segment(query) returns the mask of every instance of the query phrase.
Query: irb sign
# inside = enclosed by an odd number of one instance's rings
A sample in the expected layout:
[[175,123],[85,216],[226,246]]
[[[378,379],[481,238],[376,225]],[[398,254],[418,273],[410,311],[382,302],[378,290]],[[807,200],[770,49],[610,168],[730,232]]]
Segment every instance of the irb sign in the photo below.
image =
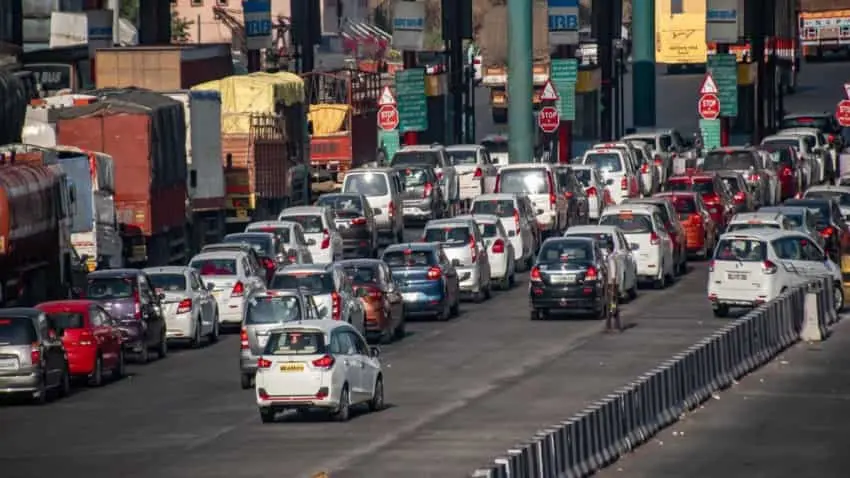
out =
[[550,44],[557,45],[575,45],[579,43],[579,11],[578,0],[548,0],[548,18],[549,40]]

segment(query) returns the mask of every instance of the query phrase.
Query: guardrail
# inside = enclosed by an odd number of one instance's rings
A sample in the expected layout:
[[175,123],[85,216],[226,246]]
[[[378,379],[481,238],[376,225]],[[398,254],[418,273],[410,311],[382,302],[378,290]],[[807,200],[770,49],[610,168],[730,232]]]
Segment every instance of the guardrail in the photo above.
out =
[[801,339],[818,341],[827,335],[829,326],[839,319],[835,311],[832,278],[815,280],[787,291],[774,300],[762,305],[725,326],[622,388],[594,403],[569,419],[538,432],[531,439],[508,450],[505,455],[495,459],[489,466],[477,470],[470,476],[478,478],[575,478],[588,476],[617,460],[711,396],[713,392],[728,387],[737,379],[768,362],[781,351]]

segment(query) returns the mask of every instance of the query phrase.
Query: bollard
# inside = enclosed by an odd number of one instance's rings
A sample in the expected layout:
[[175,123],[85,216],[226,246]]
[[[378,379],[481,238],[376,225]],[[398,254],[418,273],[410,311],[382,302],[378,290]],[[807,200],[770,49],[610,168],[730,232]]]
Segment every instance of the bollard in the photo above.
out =
[[510,473],[510,458],[501,457],[494,460],[495,466],[495,478],[514,478]]
[[518,448],[508,449],[508,476],[511,478],[527,478],[522,472],[523,467],[522,456],[522,450]]
[[818,314],[818,295],[816,291],[810,289],[806,294],[805,298],[804,317],[803,329],[800,334],[800,339],[811,342],[818,342],[824,340],[823,332]]
[[498,475],[496,473],[495,466],[493,467],[476,469],[470,476],[472,478],[498,478]]
[[588,421],[586,418],[586,412],[582,411],[575,416],[579,449],[579,456],[576,465],[579,472],[577,476],[585,476],[589,474],[592,469],[591,465],[593,449],[592,448],[592,436]]
[[538,434],[536,435],[527,443],[523,446],[527,451],[528,458],[526,470],[527,476],[536,478],[541,476],[543,464],[543,443]]
[[624,402],[623,425],[625,432],[625,438],[623,444],[625,448],[624,453],[632,450],[639,442],[639,425],[635,408],[636,406],[636,392],[634,382],[633,382],[623,389],[624,393]]
[[576,419],[570,419],[565,423],[565,430],[568,441],[569,454],[569,458],[567,462],[567,475],[576,478],[583,476],[581,466],[584,459],[582,452],[582,443],[579,424]]
[[593,404],[586,409],[587,413],[586,418],[590,425],[590,433],[589,438],[592,444],[591,447],[590,463],[593,471],[598,470],[604,467],[606,460],[604,453],[604,439],[605,441],[604,425],[602,419],[601,409],[598,402]]

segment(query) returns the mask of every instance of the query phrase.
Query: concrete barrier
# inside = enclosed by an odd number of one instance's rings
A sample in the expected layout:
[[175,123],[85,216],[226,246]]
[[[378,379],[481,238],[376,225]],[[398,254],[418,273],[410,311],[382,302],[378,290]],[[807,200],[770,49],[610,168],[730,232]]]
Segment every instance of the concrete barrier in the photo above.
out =
[[799,340],[822,340],[839,317],[835,312],[832,279],[824,278],[790,289],[776,299],[753,310],[707,337],[568,419],[538,432],[529,440],[510,449],[487,466],[477,469],[470,476],[480,478],[576,478],[588,476],[612,463],[712,396],[714,392],[729,386],[737,379],[768,362],[780,352]]

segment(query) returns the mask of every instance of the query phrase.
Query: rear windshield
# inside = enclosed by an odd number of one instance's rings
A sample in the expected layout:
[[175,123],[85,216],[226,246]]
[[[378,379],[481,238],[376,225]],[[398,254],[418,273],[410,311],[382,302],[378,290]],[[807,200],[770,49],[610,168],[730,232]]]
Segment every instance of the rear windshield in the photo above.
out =
[[829,120],[824,117],[797,117],[795,118],[786,118],[782,120],[780,129],[796,128],[801,127],[811,127],[816,128],[822,131],[827,131],[829,128]]
[[123,299],[132,297],[135,290],[135,280],[128,278],[88,278],[85,296],[89,299],[95,300],[112,299]]
[[697,212],[697,208],[695,199],[691,197],[675,197],[673,200],[674,207],[677,212],[681,218],[686,218],[692,214]]
[[61,335],[64,330],[71,329],[79,329],[84,327],[84,319],[83,314],[70,312],[58,312],[54,313],[50,313],[46,314],[54,329]]
[[706,154],[702,167],[705,170],[721,170],[725,169],[740,170],[746,170],[751,167],[755,167],[759,164],[752,152],[746,151],[737,151],[733,152],[717,151],[713,151]]
[[237,264],[235,259],[199,259],[191,262],[190,266],[203,276],[232,276],[237,275]]
[[436,259],[435,255],[432,251],[402,250],[386,251],[383,256],[383,260],[387,263],[389,267],[422,267],[436,265]]
[[727,232],[732,232],[745,230],[750,229],[780,229],[779,225],[774,223],[755,222],[751,223],[738,223],[729,225]]
[[582,237],[594,239],[594,240],[599,247],[604,250],[614,250],[614,240],[613,235],[606,233],[570,233],[568,237]]
[[379,282],[379,273],[378,266],[346,266],[344,270],[350,281],[354,284],[373,284]]
[[798,206],[807,208],[814,215],[816,224],[820,225],[824,225],[828,223],[828,219],[830,216],[830,208],[829,203],[824,202],[822,203],[814,203],[803,200],[795,200],[786,200],[784,205],[791,206]]
[[592,170],[588,169],[574,169],[575,176],[582,185],[586,188],[592,186],[591,181],[593,178],[592,174]]
[[324,229],[323,221],[321,216],[317,214],[310,215],[301,215],[285,216],[280,219],[295,222],[302,226],[304,233],[322,233]]
[[776,138],[763,141],[762,148],[771,152],[776,150],[785,149],[789,147],[794,148],[799,148],[799,140],[796,138]]
[[430,180],[427,170],[420,168],[410,167],[412,168],[401,168],[398,170],[406,187],[417,187],[424,186]]
[[476,158],[477,154],[476,151],[471,150],[469,151],[448,151],[447,154],[450,164],[455,165],[474,165],[478,163]]
[[843,192],[839,191],[807,191],[804,196],[805,198],[818,199],[833,199],[837,201],[840,206],[850,206],[850,193]]
[[440,160],[440,154],[435,151],[402,151],[396,153],[393,157],[391,164],[393,166],[410,165],[426,165],[434,167],[440,167],[439,158]]
[[514,202],[511,200],[482,200],[473,202],[472,213],[475,214],[480,214],[495,215],[502,218],[514,217],[513,216],[515,209]]
[[652,223],[650,216],[643,214],[638,215],[622,214],[619,215],[611,214],[603,216],[599,223],[600,225],[617,226],[626,234],[640,234],[653,232]]
[[595,168],[603,172],[618,172],[622,171],[622,167],[620,155],[616,153],[589,153],[584,158],[582,164],[591,165]]
[[747,262],[760,262],[766,260],[766,244],[759,240],[743,238],[722,238],[719,242],[715,250],[714,260],[731,260]]
[[312,294],[316,295],[327,294],[333,292],[335,288],[332,273],[322,273],[314,272],[300,273],[290,272],[276,274],[271,281],[270,289],[297,289],[302,287],[308,289]]
[[301,308],[297,297],[291,296],[278,297],[270,296],[254,297],[249,301],[245,319],[246,324],[267,324],[298,320],[303,319]]
[[494,223],[478,223],[478,228],[482,237],[487,238],[493,238],[499,236],[498,226]]
[[266,238],[250,235],[240,235],[235,234],[231,235],[224,236],[223,242],[236,244],[241,243],[246,243],[252,247],[259,255],[265,256],[269,256],[273,255],[272,250],[273,246],[271,241]]
[[186,277],[182,274],[171,274],[159,273],[157,274],[149,274],[148,277],[151,283],[152,287],[158,291],[166,292],[173,291],[183,291],[187,289]]
[[500,154],[508,153],[508,141],[482,141],[481,144],[489,153],[493,153]]
[[547,194],[550,192],[549,187],[548,171],[541,169],[514,169],[501,172],[499,178],[499,192],[508,193],[537,194]]
[[472,237],[468,227],[464,226],[449,226],[445,227],[438,227],[426,228],[424,236],[424,242],[462,243],[467,243],[471,241]]
[[359,196],[326,196],[318,198],[316,204],[320,206],[326,206],[333,210],[336,215],[339,216],[341,212],[363,213],[363,206]]
[[321,355],[327,353],[327,348],[324,340],[324,336],[321,332],[315,331],[300,331],[295,330],[283,332],[272,333],[264,351],[264,355]]
[[31,344],[37,341],[36,333],[31,320],[28,318],[4,318],[0,317],[0,346],[5,345],[26,345]]
[[342,192],[362,194],[366,196],[384,196],[388,194],[388,187],[386,174],[366,173],[360,174],[347,174],[344,181],[345,186]]
[[804,218],[803,214],[799,213],[791,213],[783,211],[783,215],[788,221],[792,228],[801,228],[803,225]]
[[767,147],[763,147],[771,154],[771,159],[775,165],[782,167],[786,167],[791,168],[794,166],[794,157],[790,149],[783,147],[775,148]]
[[586,241],[569,240],[549,241],[542,246],[539,256],[538,262],[543,263],[578,261],[587,261],[593,259],[593,249],[590,243]]
[[686,179],[680,180],[672,180],[668,182],[670,191],[696,192],[702,194],[710,194],[714,193],[714,185],[712,180],[708,179],[693,179],[692,183]]
[[249,226],[246,231],[253,232],[266,232],[275,234],[282,243],[290,243],[290,232],[289,228],[285,227],[263,226]]

